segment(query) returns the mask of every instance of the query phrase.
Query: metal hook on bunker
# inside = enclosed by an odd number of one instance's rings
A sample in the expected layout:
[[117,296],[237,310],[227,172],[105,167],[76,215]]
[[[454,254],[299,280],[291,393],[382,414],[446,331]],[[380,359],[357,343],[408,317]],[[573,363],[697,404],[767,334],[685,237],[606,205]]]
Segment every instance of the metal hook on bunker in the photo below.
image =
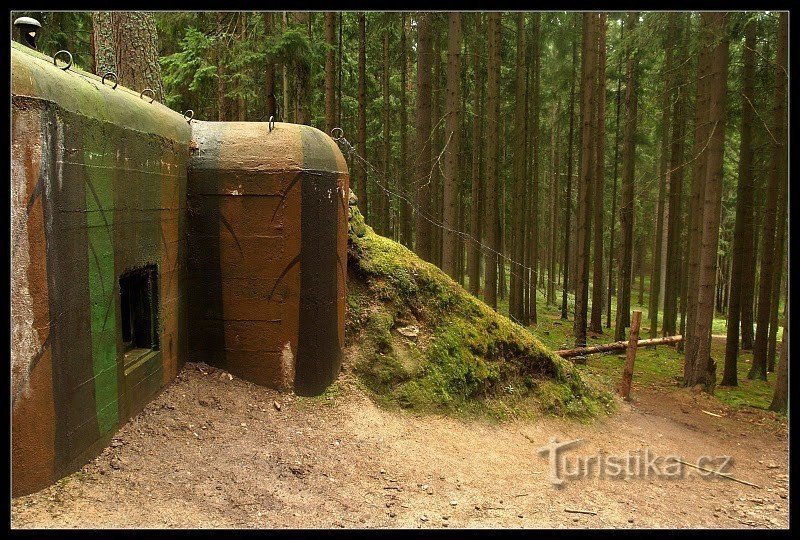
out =
[[57,66],[56,60],[59,55],[66,54],[69,59],[67,63],[64,67],[59,68],[65,71],[68,70],[73,64],[73,59],[72,55],[69,51],[65,50],[58,50],[53,56],[53,64]]
[[275,126],[274,116],[270,116],[269,119],[268,124],[269,132],[272,132]]
[[191,124],[191,122],[194,116],[194,112],[192,109],[188,109],[188,110],[184,112],[183,116],[187,123]]
[[155,99],[155,93],[153,89],[149,88],[145,88],[140,94],[140,98],[144,98],[143,97],[145,93],[149,93],[151,97],[149,103],[153,103]]
[[113,79],[114,85],[113,83],[112,90],[117,88],[118,84],[118,79],[116,73],[109,71],[102,76],[101,80],[101,84],[105,85],[105,80],[108,79]]

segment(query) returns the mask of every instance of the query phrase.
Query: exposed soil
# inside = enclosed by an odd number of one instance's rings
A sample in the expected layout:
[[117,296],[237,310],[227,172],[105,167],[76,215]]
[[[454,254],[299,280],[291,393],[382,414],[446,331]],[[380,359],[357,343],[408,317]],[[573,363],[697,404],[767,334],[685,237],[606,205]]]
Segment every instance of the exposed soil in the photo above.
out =
[[[322,398],[304,399],[255,386],[203,364],[188,364],[174,383],[118,432],[111,446],[76,474],[41,492],[12,500],[13,527],[584,527],[788,527],[787,439],[785,422],[764,411],[724,409],[713,399],[682,390],[665,392],[642,387],[631,404],[620,402],[618,413],[586,425],[556,418],[497,423],[383,410],[374,404],[346,372],[335,393]],[[566,456],[587,456],[602,451],[616,456],[648,447],[655,456],[677,455],[693,464],[700,455],[733,455],[734,462],[727,472],[760,488],[721,478],[705,479],[692,470],[676,479],[634,477],[627,480],[591,477],[567,480],[560,489],[550,485],[548,461],[535,451],[553,436],[559,440],[584,439]],[[593,511],[596,515],[571,513],[567,510]]]

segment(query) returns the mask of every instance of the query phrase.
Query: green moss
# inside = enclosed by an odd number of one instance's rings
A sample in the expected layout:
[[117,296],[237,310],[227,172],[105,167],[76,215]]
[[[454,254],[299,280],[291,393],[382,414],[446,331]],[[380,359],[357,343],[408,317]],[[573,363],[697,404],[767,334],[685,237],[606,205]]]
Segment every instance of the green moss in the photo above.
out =
[[[354,371],[380,404],[419,410],[503,418],[525,416],[529,410],[587,419],[609,410],[612,399],[605,391],[586,384],[570,363],[554,355],[524,328],[512,322],[472,296],[437,267],[422,260],[404,246],[376,234],[365,224],[357,207],[352,206],[348,255],[349,274],[347,339],[352,351]],[[406,338],[397,330],[412,324],[420,330],[416,337]]]

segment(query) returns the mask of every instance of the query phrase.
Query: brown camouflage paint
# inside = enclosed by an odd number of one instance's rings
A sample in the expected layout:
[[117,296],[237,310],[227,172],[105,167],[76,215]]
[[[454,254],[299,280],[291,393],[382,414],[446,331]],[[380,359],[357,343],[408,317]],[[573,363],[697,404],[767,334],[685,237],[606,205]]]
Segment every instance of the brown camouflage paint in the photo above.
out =
[[[12,45],[12,244],[13,248],[12,299],[12,494],[19,495],[39,489],[80,467],[106,445],[117,428],[140,409],[175,374],[185,350],[184,261],[186,165],[191,130],[181,115],[156,103],[150,104],[128,89],[102,86],[96,76],[57,69],[50,59],[22,47]],[[160,350],[139,364],[123,365],[118,278],[126,269],[151,263],[159,265]]]
[[340,368],[344,334],[345,277],[348,175],[343,156],[330,138],[312,127],[277,123],[271,132],[266,123],[232,122],[194,122],[193,127],[193,154],[189,163],[188,203],[189,207],[189,303],[192,316],[189,322],[189,358],[208,361],[257,384],[293,390],[300,394],[319,394],[335,379]]
[[[12,495],[37,491],[83,465],[107,445],[114,432],[173,378],[187,358],[218,364],[252,382],[308,394],[320,394],[340,370],[344,330],[348,173],[342,154],[330,138],[311,127],[277,123],[271,133],[265,123],[186,123],[181,115],[126,88],[105,86],[93,75],[54,67],[51,58],[12,43]],[[159,283],[159,350],[125,365],[120,325],[119,276],[129,269],[156,263]],[[191,133],[197,145],[190,159]]]

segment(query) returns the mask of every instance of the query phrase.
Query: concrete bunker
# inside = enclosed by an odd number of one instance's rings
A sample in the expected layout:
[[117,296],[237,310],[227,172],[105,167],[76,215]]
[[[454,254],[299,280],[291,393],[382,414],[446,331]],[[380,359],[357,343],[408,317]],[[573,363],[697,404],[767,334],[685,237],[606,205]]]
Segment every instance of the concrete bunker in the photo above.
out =
[[145,96],[74,68],[59,69],[53,59],[14,42],[12,46],[12,170],[11,193],[12,257],[12,495],[19,495],[39,490],[82,466],[107,445],[116,431],[173,379],[187,358],[215,364],[256,383],[311,394],[321,393],[336,377],[341,365],[344,325],[348,172],[342,155],[331,139],[313,127],[284,124],[192,121]]

